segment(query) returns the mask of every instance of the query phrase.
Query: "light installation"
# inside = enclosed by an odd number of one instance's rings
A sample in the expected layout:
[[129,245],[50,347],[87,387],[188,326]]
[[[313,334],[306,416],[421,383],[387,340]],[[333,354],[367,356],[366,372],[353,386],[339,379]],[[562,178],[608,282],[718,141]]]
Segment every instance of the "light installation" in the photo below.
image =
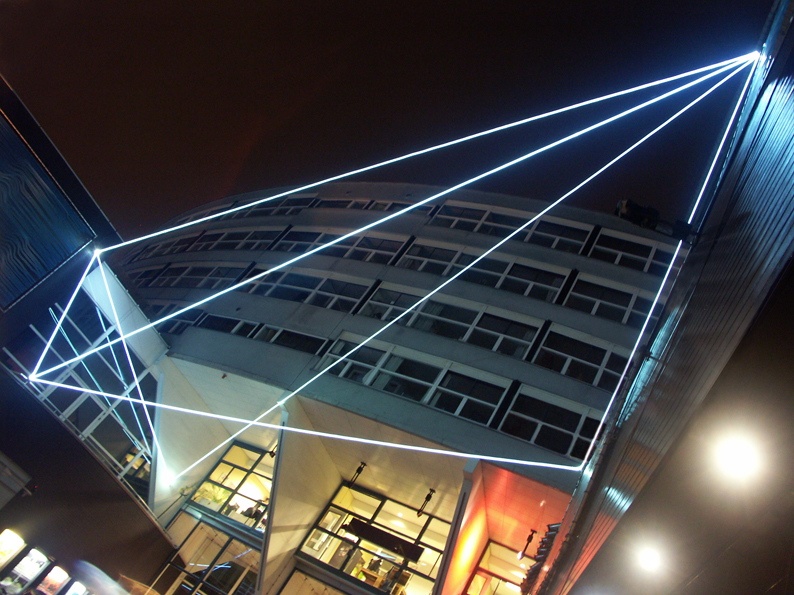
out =
[[[265,423],[260,421],[329,370],[389,328],[478,263],[613,165],[707,96],[742,70],[755,65],[760,55],[755,52],[744,56],[649,83],[487,130],[313,183],[112,246],[95,250],[29,377],[30,382],[73,390],[142,405],[155,445],[161,457],[165,458],[157,442],[149,407],[244,424],[243,428],[213,448],[189,466],[173,476],[174,479],[189,471],[250,427],[262,427],[393,448],[528,466],[581,471],[594,448],[656,305],[667,283],[683,242],[679,242],[632,349],[618,383],[610,399],[586,454],[580,464],[564,465],[472,453],[465,453],[400,444]],[[357,235],[441,197],[615,121],[721,74],[726,75],[689,103],[523,224],[352,349],[254,419],[249,420],[145,401],[136,380],[132,380],[138,398],[127,396],[129,389],[122,395],[70,385],[45,377],[103,350],[110,349],[115,360],[114,345],[120,342],[134,379],[135,370],[127,343],[127,339],[202,304],[206,303],[275,271],[282,269],[324,249]],[[135,329],[122,330],[101,257],[107,252],[192,226],[298,192],[490,134],[620,96],[706,72],[707,74],[542,147],[480,174],[298,256],[182,309]],[[119,336],[49,368],[40,370],[56,335],[60,332],[68,312],[89,274],[95,267],[99,269]],[[689,217],[691,223],[745,96],[754,69],[750,67],[748,75]]]

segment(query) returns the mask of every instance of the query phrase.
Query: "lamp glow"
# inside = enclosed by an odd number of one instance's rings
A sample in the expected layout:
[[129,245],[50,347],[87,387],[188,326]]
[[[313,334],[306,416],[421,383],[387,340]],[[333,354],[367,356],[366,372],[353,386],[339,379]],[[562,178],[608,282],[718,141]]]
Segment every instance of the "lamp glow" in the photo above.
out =
[[641,569],[650,572],[658,572],[662,567],[662,557],[657,549],[649,546],[644,546],[637,551],[637,563]]
[[733,433],[720,438],[715,445],[713,453],[714,461],[719,472],[729,479],[744,480],[757,476],[761,469],[761,455],[756,441],[744,434]]

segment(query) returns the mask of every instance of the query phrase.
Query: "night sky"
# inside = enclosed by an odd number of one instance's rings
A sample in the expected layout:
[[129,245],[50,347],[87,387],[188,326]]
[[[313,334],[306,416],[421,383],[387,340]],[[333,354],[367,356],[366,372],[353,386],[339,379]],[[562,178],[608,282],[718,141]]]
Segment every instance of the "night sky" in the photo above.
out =
[[[363,3],[324,5],[320,3],[223,3],[77,2],[0,0],[0,70],[126,239],[142,234],[184,210],[230,194],[284,185],[299,185],[540,112],[740,55],[756,49],[772,1],[704,0],[685,3],[591,2]],[[576,204],[609,211],[623,196],[659,207],[666,219],[681,218],[692,199],[740,81],[736,82],[590,189],[576,196]],[[643,117],[479,184],[475,187],[552,201],[677,108],[670,106]],[[357,179],[451,185],[618,110],[616,106],[515,131],[490,140]]]

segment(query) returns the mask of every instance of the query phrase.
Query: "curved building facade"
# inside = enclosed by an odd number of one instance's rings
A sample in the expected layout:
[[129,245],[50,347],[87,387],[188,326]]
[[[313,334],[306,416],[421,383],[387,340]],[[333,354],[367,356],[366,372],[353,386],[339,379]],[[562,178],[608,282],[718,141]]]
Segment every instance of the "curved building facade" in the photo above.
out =
[[[475,595],[504,588],[519,589],[523,578],[541,570],[580,473],[573,470],[584,458],[645,321],[658,288],[674,252],[673,240],[608,215],[560,206],[484,257],[479,258],[546,206],[531,199],[461,190],[397,216],[388,217],[439,192],[437,188],[407,184],[333,183],[255,205],[273,192],[258,192],[221,200],[184,214],[170,225],[197,222],[137,243],[110,258],[113,272],[105,267],[89,272],[44,367],[63,362],[59,388],[48,386],[34,394],[104,459],[117,476],[131,483],[176,546],[153,588],[159,593],[308,595],[322,591],[364,595]],[[98,351],[89,358],[66,362],[83,342]],[[33,364],[22,356],[35,349],[17,349],[16,366],[27,375]],[[111,338],[127,334],[126,346],[101,351]],[[147,321],[164,320],[152,330],[129,335]],[[167,407],[143,408],[141,399]]]
[[[184,406],[189,385],[195,406],[230,418],[197,431],[184,417],[174,421],[161,412],[158,429],[163,450],[183,467],[225,436],[229,450],[213,451],[193,472],[204,476],[179,492],[187,498],[169,528],[182,553],[169,564],[181,579],[156,585],[161,592],[206,590],[212,582],[196,568],[212,566],[207,560],[190,562],[202,542],[231,522],[241,534],[265,536],[266,569],[249,560],[241,584],[258,584],[262,592],[305,593],[318,589],[415,595],[477,593],[495,581],[518,587],[529,563],[541,561],[579,475],[557,466],[575,466],[584,458],[675,250],[673,240],[608,215],[560,206],[415,307],[421,300],[546,206],[526,198],[462,190],[374,226],[383,218],[438,192],[437,188],[406,184],[333,183],[241,209],[270,195],[267,191],[232,197],[186,213],[169,225],[188,223],[236,208],[240,209],[136,244],[113,265],[151,321],[200,303],[156,326],[168,345],[167,364],[176,374],[161,376],[161,401]],[[177,486],[158,475],[150,505],[167,520],[173,517]],[[326,433],[330,436],[277,435],[272,429],[242,426],[233,419],[260,419],[278,424],[279,405],[287,425]],[[468,459],[384,447],[384,442],[469,454]],[[226,546],[228,564],[244,555],[231,530]],[[371,228],[303,258],[297,257],[366,226]],[[482,456],[541,462],[543,467],[478,459]],[[329,435],[349,435],[373,443],[340,441]],[[545,532],[550,533],[530,546],[529,531]],[[516,562],[519,549],[528,558]]]
[[[309,397],[328,401],[327,392],[351,396],[351,403],[334,402],[375,418],[384,415],[383,402],[391,402],[394,413],[410,406],[428,423],[425,431],[411,420],[393,422],[403,429],[438,441],[438,429],[456,419],[442,443],[462,451],[477,451],[474,435],[488,441],[494,432],[528,447],[529,455],[556,462],[580,461],[622,371],[674,249],[671,241],[611,216],[561,207],[475,266],[303,391]],[[288,390],[309,371],[322,369],[389,322],[544,207],[527,199],[468,191],[455,193],[440,204],[424,206],[253,281],[159,327],[168,338],[172,351],[205,363],[225,365]],[[155,318],[202,299],[435,193],[433,188],[398,184],[336,183],[245,209],[175,233],[134,250],[123,268]],[[266,197],[260,193],[218,202],[184,215],[177,224]]]

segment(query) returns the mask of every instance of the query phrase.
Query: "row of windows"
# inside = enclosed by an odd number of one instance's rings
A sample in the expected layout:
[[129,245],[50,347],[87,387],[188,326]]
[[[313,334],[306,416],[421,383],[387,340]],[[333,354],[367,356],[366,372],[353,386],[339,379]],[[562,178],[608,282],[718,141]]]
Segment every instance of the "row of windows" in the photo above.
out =
[[[614,390],[626,361],[623,354],[615,353],[615,347],[588,336],[581,340],[568,335],[564,329],[556,325],[548,332],[534,357],[530,358],[530,348],[543,321],[531,319],[520,321],[513,315],[509,318],[496,315],[482,307],[475,309],[434,299],[426,302],[400,322],[413,328],[475,345],[513,357],[527,360],[562,374],[609,391]],[[367,293],[367,286],[332,278],[325,278],[283,271],[276,271],[239,288],[239,291],[318,306],[323,308],[350,313]],[[360,314],[387,322],[397,317],[419,301],[420,296],[381,286],[361,305]],[[163,332],[181,332],[187,324],[201,324],[194,319],[187,321],[184,317],[161,328]],[[254,330],[246,328],[245,333],[223,328],[215,329],[247,335]],[[248,275],[254,276],[263,271],[255,268]],[[169,312],[157,313],[162,317]]]
[[[399,321],[404,325],[438,335],[472,344],[513,357],[524,358],[542,322],[538,321],[523,323],[516,321],[514,316],[510,319],[502,317],[486,312],[485,306],[477,310],[434,300],[429,300]],[[380,287],[361,309],[360,314],[387,322],[392,320],[404,312],[419,300],[419,296]]]
[[[498,237],[505,237],[526,223],[530,214],[514,215],[492,211],[448,204],[441,207],[437,214],[430,220],[430,225],[475,232]],[[513,238],[517,240],[578,254],[582,248],[593,226],[576,227],[546,220],[538,220]]]
[[[280,234],[280,230],[261,230],[220,232],[197,234],[164,241],[148,246],[132,258],[130,262],[177,253],[219,250],[244,250],[263,251],[267,249],[286,252],[303,253],[323,245],[341,236],[333,234],[308,231],[289,231],[276,244],[271,246]],[[402,241],[393,240],[369,236],[348,238],[324,250],[323,254],[336,257],[371,262],[378,264],[387,264],[403,245]]]
[[[538,268],[530,265],[490,258],[483,258],[461,276],[463,280],[554,303],[566,278],[564,274]],[[588,277],[578,278],[562,305],[596,316],[619,322],[640,329],[653,301],[639,295],[639,290],[626,291],[598,283]],[[134,272],[131,276],[137,286],[223,289],[231,285],[243,272],[242,267],[171,266],[161,272],[157,268]],[[397,263],[398,267],[451,277],[476,258],[465,252],[415,242]],[[366,236],[358,238],[350,238],[326,250],[330,255],[378,263],[390,262],[402,245],[399,241]],[[339,236],[317,232],[290,232],[276,245],[282,249],[303,252]],[[272,273],[256,283],[240,290],[267,296],[270,288],[281,279],[281,273]],[[364,286],[357,285],[346,298],[357,298],[364,294]],[[354,300],[339,301],[340,309],[349,312],[355,304]],[[305,291],[297,291],[306,298],[272,296],[306,302],[309,298]],[[249,277],[264,272],[266,268],[256,267]],[[222,237],[213,239],[213,245],[224,243],[226,239]],[[321,305],[315,297],[313,305]]]
[[[622,266],[650,273],[657,276],[663,276],[672,258],[672,254],[667,247],[659,247],[655,241],[648,244],[627,239],[612,232],[601,230],[593,247],[586,255]],[[505,237],[527,222],[527,215],[513,215],[501,212],[447,204],[440,208],[438,212],[430,221],[430,225],[445,227],[500,237]],[[542,219],[534,223],[513,238],[516,240],[581,255],[587,240],[593,227],[589,225],[571,225],[572,221],[564,223],[547,219]]]
[[[236,335],[301,351],[315,355],[323,353],[323,348],[327,342],[326,339],[266,324],[235,318],[208,314],[198,309],[194,309],[168,320],[157,327],[162,331],[172,334],[181,334],[187,327],[192,326]],[[162,318],[177,309],[176,305],[171,304],[154,309],[152,313],[154,317]]]
[[[554,331],[548,333],[534,358],[528,359],[531,345],[542,323],[528,321],[524,323],[485,312],[483,308],[476,310],[432,300],[428,300],[400,322],[407,326],[489,349],[509,356],[528,360],[555,371],[610,391],[614,389],[627,361],[625,357],[614,352],[614,347],[598,347],[592,337],[585,342]],[[419,300],[418,296],[381,288],[376,291],[359,313],[390,322]]]
[[173,265],[168,267],[164,270],[156,269],[147,269],[131,273],[130,277],[137,287],[161,287],[194,288],[222,290],[227,288],[236,282],[246,269],[242,267]]
[[[479,424],[494,426],[504,432],[560,453],[581,458],[588,445],[590,423],[579,414],[520,392],[502,420],[494,420],[510,381],[495,376],[487,380],[474,377],[478,372],[463,373],[459,370],[450,370],[451,363],[435,365],[419,359],[421,355],[410,357],[395,354],[396,347],[381,349],[367,345],[356,350],[349,358],[330,369],[331,374],[428,405]],[[525,352],[537,329],[488,314],[470,310],[430,301],[429,307],[416,313],[409,324],[424,326],[427,320],[455,325],[453,321],[468,318],[472,323],[465,335],[469,342],[510,355]],[[552,331],[548,333],[535,359],[535,363],[588,382],[598,379],[603,389],[613,385],[627,360],[613,353]],[[246,320],[207,314],[194,309],[179,320],[169,320],[165,332],[181,332],[190,325],[245,337],[317,355],[324,355],[326,339]],[[338,340],[318,368],[325,368],[355,348],[358,344],[347,340]],[[406,294],[384,291],[376,301],[375,306],[390,294],[401,296]],[[157,315],[167,315],[169,307],[163,307]]]
[[[328,309],[350,313],[366,292],[368,286],[332,278],[325,278],[284,271],[276,271],[253,281],[239,288],[241,292],[304,303]],[[247,276],[253,277],[267,270],[256,266]]]
[[[621,266],[662,276],[673,257],[670,248],[653,241],[641,242],[623,236],[618,232],[600,230],[593,246],[585,255]],[[450,202],[440,207],[429,221],[429,225],[480,233],[497,237],[506,237],[514,230],[526,223],[529,214],[512,211],[479,209]],[[287,197],[223,216],[219,219],[245,218],[253,216],[294,215],[304,208],[346,208],[394,211],[405,207],[412,203],[398,201],[378,201],[366,199],[305,197]],[[581,255],[594,226],[544,218],[534,223],[514,237],[515,240]],[[226,232],[235,238],[228,237],[217,247],[204,249],[242,249],[261,250],[267,246],[266,236],[271,242],[277,231],[259,232],[261,237],[246,237],[250,232]],[[431,206],[422,206],[415,210],[427,214],[431,212]],[[305,251],[298,248],[273,247],[278,250]],[[219,233],[209,233],[214,238],[202,243],[208,243],[218,239]],[[185,220],[195,219],[206,215],[202,213],[191,216]],[[141,258],[160,254],[155,250]],[[216,208],[205,214],[212,214],[222,210]]]
[[[392,212],[403,209],[415,203],[409,201],[391,200],[376,200],[364,198],[317,198],[315,193],[283,197],[218,217],[219,220],[237,219],[257,217],[282,216],[291,216],[296,215],[306,208],[325,208],[365,210]],[[227,205],[223,207],[218,207],[180,218],[177,223],[192,221],[228,210],[237,205]],[[415,208],[412,212],[428,215],[433,207],[428,205]]]
[[[333,345],[320,365],[321,370],[330,365],[329,373],[344,379],[418,402],[479,424],[488,426],[561,454],[582,459],[597,428],[597,420],[586,415],[549,402],[555,398],[531,387],[523,386],[517,394],[511,395],[508,388],[511,381],[440,360],[435,362],[424,354],[412,353],[398,347],[389,347],[373,342],[362,347],[350,340],[340,339]],[[347,358],[334,366],[333,362],[348,354]]]

